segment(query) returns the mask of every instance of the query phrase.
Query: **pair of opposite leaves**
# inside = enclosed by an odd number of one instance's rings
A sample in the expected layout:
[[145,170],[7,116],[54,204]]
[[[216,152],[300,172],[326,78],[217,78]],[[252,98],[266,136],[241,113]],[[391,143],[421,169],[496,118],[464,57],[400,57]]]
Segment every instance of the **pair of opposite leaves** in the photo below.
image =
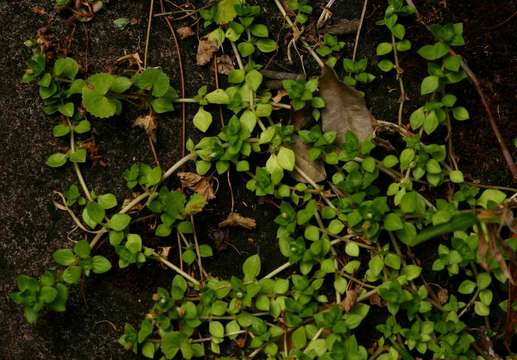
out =
[[[321,125],[324,132],[334,131],[337,135],[336,140],[337,145],[341,146],[343,143],[344,134],[350,130],[355,134],[360,142],[364,141],[373,131],[373,127],[375,120],[366,106],[364,97],[358,91],[339,81],[333,69],[326,65],[322,69],[319,81],[319,96],[324,100],[326,105],[321,114]],[[299,136],[294,136],[293,150],[296,155],[296,166],[300,168],[308,177],[316,182],[321,182],[327,177],[324,165],[320,160],[313,161],[309,157],[309,146],[304,143]],[[297,173],[293,173],[294,178],[298,181],[303,182],[307,181]]]

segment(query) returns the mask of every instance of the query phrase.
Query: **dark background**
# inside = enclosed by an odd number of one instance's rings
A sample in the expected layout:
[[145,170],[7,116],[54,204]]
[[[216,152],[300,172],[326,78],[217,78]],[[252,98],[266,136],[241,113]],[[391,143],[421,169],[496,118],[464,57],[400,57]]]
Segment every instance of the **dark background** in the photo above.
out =
[[[15,289],[15,277],[21,273],[38,275],[52,264],[52,252],[82,237],[78,232],[70,233],[73,225],[66,216],[52,205],[52,190],[62,191],[75,179],[71,168],[54,170],[44,166],[45,158],[61,146],[50,134],[54,121],[43,114],[36,86],[21,84],[19,80],[25,68],[24,60],[31,54],[23,45],[24,40],[34,37],[40,27],[49,26],[58,52],[71,40],[70,54],[91,71],[109,71],[115,59],[125,53],[143,52],[149,1],[110,1],[92,22],[75,26],[53,12],[51,1],[0,1],[0,222],[0,358],[9,360],[38,359],[124,359],[132,358],[116,343],[125,322],[138,323],[151,303],[151,294],[157,286],[169,287],[171,273],[154,264],[146,264],[140,269],[114,270],[102,276],[94,276],[72,290],[67,312],[63,314],[43,314],[34,327],[24,321],[21,308],[10,300],[8,294]],[[464,21],[466,45],[461,51],[481,81],[489,96],[501,130],[516,156],[511,140],[517,136],[516,107],[517,16],[507,20],[517,9],[515,1],[414,1],[429,22]],[[97,193],[111,192],[122,198],[129,195],[121,174],[130,164],[137,161],[152,162],[145,133],[130,126],[138,112],[129,110],[123,117],[95,122],[95,138],[107,167],[84,166],[85,179]],[[453,90],[470,112],[472,120],[454,124],[454,147],[460,159],[460,168],[472,179],[492,184],[512,185],[511,179],[473,87],[466,81]],[[239,273],[242,260],[258,251],[267,262],[263,265],[266,272],[284,261],[277,252],[272,223],[276,210],[269,204],[259,204],[244,188],[242,179],[233,177],[237,211],[257,219],[257,229],[251,232],[232,230],[231,234],[223,234],[238,250],[230,246],[218,252],[207,264],[208,271],[226,276]],[[365,89],[367,102],[378,119],[395,120],[399,87],[391,75],[383,75],[373,65],[371,69],[379,78]],[[163,19],[155,18],[150,43],[150,65],[161,65],[179,88],[177,59]],[[180,120],[178,111],[171,115],[160,116],[157,148],[163,165],[167,167],[180,157],[178,141]],[[376,43],[388,39],[386,30],[374,24],[383,15],[385,1],[372,0],[369,5],[358,54],[374,59]],[[213,71],[209,66],[201,68],[194,64],[197,41],[194,37],[181,42],[187,85],[187,96],[193,94],[202,83],[214,87]],[[201,241],[213,244],[216,236],[216,224],[225,218],[229,207],[228,189],[223,177],[217,199],[209,205],[206,213],[198,222]],[[417,92],[419,82],[425,74],[425,62],[413,52],[400,56],[410,97]],[[363,1],[338,1],[334,7],[334,18],[358,18]],[[279,29],[282,21],[272,2],[260,2],[265,8],[265,18],[273,29]],[[417,44],[432,40],[421,26],[413,22],[408,27],[409,38]],[[271,69],[285,68],[299,72],[299,66],[286,64],[285,52],[280,51],[271,65]],[[119,17],[136,18],[139,23],[120,31],[111,23]],[[354,36],[348,36],[344,55],[350,58]],[[46,9],[49,15],[38,15],[31,9],[36,6]],[[315,13],[319,14],[322,1],[315,1]],[[414,109],[415,102],[410,101],[406,108]],[[108,248],[102,252],[114,259]]]

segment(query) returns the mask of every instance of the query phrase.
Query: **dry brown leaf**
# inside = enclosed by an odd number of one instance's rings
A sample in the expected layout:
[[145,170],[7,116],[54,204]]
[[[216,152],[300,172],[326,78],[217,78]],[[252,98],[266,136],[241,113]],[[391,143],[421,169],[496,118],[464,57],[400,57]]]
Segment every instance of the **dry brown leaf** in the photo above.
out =
[[333,131],[337,132],[337,145],[343,144],[343,136],[349,129],[354,133],[362,143],[373,131],[373,125],[374,119],[366,106],[364,98],[354,89],[339,81],[333,69],[327,66],[322,69],[319,83],[320,95],[327,104],[321,115],[322,128],[324,132]]
[[[291,148],[294,151],[296,160],[295,161],[296,166],[300,168],[310,179],[317,183],[325,180],[327,176],[324,165],[321,161],[314,161],[310,159],[309,154],[310,147],[303,142],[298,136],[293,136],[293,144]],[[296,181],[306,183],[309,182],[297,172],[292,172],[291,174]]]
[[205,65],[210,62],[214,54],[219,48],[215,42],[211,41],[206,38],[202,38],[199,42],[196,57],[197,65]]
[[155,144],[156,142],[156,136],[157,122],[155,116],[151,114],[146,115],[138,117],[133,123],[133,127],[138,127],[142,128]]
[[249,230],[253,229],[256,227],[256,223],[255,219],[244,217],[238,213],[234,212],[231,212],[225,220],[219,223],[219,227],[225,227],[229,226],[236,227],[242,227]]
[[357,298],[357,291],[354,289],[347,289],[346,294],[344,301],[343,299],[340,305],[341,309],[345,312],[349,312],[354,305],[355,305]]
[[134,66],[138,67],[139,71],[143,69],[143,63],[138,53],[130,53],[132,54],[127,54],[123,56],[118,58],[115,62],[116,64],[120,64],[126,61],[129,63],[129,66]]
[[43,7],[37,6],[35,6],[31,8],[31,10],[32,12],[38,15],[46,15],[47,13],[47,12]]
[[191,27],[187,26],[182,26],[184,27],[181,27],[176,30],[181,39],[185,39],[187,38],[195,35]]
[[335,35],[353,34],[357,32],[360,23],[359,19],[347,20],[349,19],[339,19],[329,25],[325,26],[322,30],[323,33],[329,33]]
[[278,89],[278,90],[276,94],[272,99],[275,104],[281,103],[281,102],[284,97],[288,95],[286,91],[283,89]]
[[216,61],[217,71],[219,74],[228,75],[231,71],[235,69],[232,58],[228,55],[224,55],[216,57]]
[[440,288],[440,289],[437,294],[437,298],[440,304],[443,305],[447,303],[448,301],[448,290],[444,288]]
[[182,186],[186,187],[199,194],[206,198],[207,200],[211,200],[215,198],[215,194],[210,181],[209,178],[201,176],[197,174],[189,172],[181,172],[177,174],[182,184]]

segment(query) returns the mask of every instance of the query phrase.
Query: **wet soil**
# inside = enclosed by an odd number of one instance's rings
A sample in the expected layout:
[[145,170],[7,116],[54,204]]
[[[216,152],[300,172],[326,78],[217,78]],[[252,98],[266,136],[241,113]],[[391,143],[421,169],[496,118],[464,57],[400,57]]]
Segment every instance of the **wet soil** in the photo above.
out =
[[[0,93],[0,336],[0,358],[17,360],[32,359],[132,359],[116,342],[125,322],[137,323],[150,305],[153,288],[169,286],[171,273],[153,264],[146,264],[140,269],[115,270],[103,276],[93,277],[72,292],[67,313],[43,315],[34,327],[25,323],[21,309],[7,297],[15,287],[15,277],[21,273],[37,275],[52,264],[51,254],[55,249],[70,245],[69,238],[77,240],[82,234],[71,232],[72,222],[52,205],[52,190],[62,191],[75,179],[71,170],[51,170],[44,165],[45,158],[62,144],[51,136],[52,120],[43,115],[36,87],[21,84],[19,80],[25,67],[24,61],[29,55],[22,42],[33,37],[39,28],[47,26],[55,36],[58,52],[67,46],[68,35],[73,34],[69,53],[91,71],[111,71],[114,60],[125,53],[143,53],[148,1],[110,1],[92,22],[74,26],[66,22],[66,16],[56,16],[50,1],[0,1],[0,67],[2,71]],[[429,21],[462,21],[465,25],[466,46],[461,52],[468,60],[471,68],[480,78],[498,118],[499,125],[508,144],[517,134],[516,112],[517,68],[517,17],[507,20],[517,9],[515,1],[443,1],[425,1],[422,10]],[[225,177],[221,178],[217,199],[210,203],[206,212],[196,222],[201,241],[213,244],[222,237],[232,244],[217,252],[206,265],[209,272],[226,277],[240,272],[240,265],[246,257],[258,251],[264,260],[264,272],[272,269],[284,261],[277,249],[273,220],[277,212],[273,205],[259,202],[245,189],[243,177],[232,175],[236,211],[257,219],[257,227],[254,231],[234,230],[221,234],[216,226],[231,208],[229,192]],[[132,110],[117,118],[95,122],[95,139],[108,166],[88,166],[85,171],[86,180],[97,193],[112,192],[120,198],[129,195],[121,174],[133,162],[153,162],[146,136],[142,131],[131,127],[132,120],[140,114]],[[454,123],[453,141],[461,169],[473,179],[492,184],[513,185],[473,86],[465,82],[455,87],[454,92],[471,113],[472,121]],[[382,75],[372,67],[378,79],[364,89],[368,104],[376,118],[395,121],[399,86],[391,75]],[[163,66],[174,84],[179,84],[177,58],[164,21],[155,17],[150,44],[149,64]],[[179,140],[181,122],[178,111],[170,115],[160,116],[157,147],[163,167],[171,164],[180,157]],[[388,38],[385,30],[374,23],[383,16],[384,0],[374,0],[369,2],[358,57],[367,56],[374,65],[375,45]],[[201,84],[215,86],[211,67],[197,67],[194,62],[197,40],[194,36],[181,42],[186,78],[186,94],[193,94]],[[299,71],[299,64],[287,64],[285,49],[286,31],[281,31],[282,20],[274,7],[261,1],[268,24],[278,34],[281,48],[269,65],[270,69]],[[419,83],[425,74],[425,62],[412,53],[401,56],[409,98],[407,109],[415,109]],[[342,4],[338,1],[334,7],[334,18],[358,18],[363,1],[353,0]],[[419,45],[431,39],[419,25],[413,24],[408,27],[409,37]],[[121,16],[138,21],[121,32],[114,27],[113,21]],[[351,57],[354,35],[342,37],[347,43],[345,55]],[[34,6],[44,7],[50,15],[38,15],[31,10]],[[360,328],[359,338],[368,339],[371,327]],[[198,135],[188,125],[187,134],[195,139]],[[317,70],[314,65],[306,64],[309,72]]]

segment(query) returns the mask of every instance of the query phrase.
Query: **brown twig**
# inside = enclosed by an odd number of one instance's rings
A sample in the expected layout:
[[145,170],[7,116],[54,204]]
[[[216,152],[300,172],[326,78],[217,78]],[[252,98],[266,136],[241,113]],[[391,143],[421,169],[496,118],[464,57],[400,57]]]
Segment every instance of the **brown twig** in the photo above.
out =
[[366,11],[368,4],[368,0],[364,0],[364,2],[361,15],[360,20],[357,31],[355,41],[352,58],[354,62],[357,54],[358,45],[362,27],[364,20]]
[[[463,56],[461,58],[461,67],[474,86],[479,96],[486,113],[493,132],[498,142],[503,156],[512,175],[514,181],[517,181],[517,166],[513,159],[504,139],[500,131],[490,106],[489,102],[477,77],[467,64]],[[417,9],[412,0],[406,0],[407,4],[415,8],[417,17],[417,21],[430,31],[430,27],[423,21]],[[453,56],[459,55],[451,48],[449,48],[449,54]]]
[[[185,86],[184,73],[180,46],[172,23],[172,16],[164,16],[163,18],[167,24],[168,27],[174,42],[175,47],[178,59],[178,64],[180,75],[180,87],[181,97],[185,99]],[[185,146],[186,126],[186,122],[187,112],[186,103],[182,103],[182,125],[180,141],[181,145],[181,156],[184,157],[185,155]],[[160,0],[160,9],[162,13],[166,11],[165,10],[163,0]]]

